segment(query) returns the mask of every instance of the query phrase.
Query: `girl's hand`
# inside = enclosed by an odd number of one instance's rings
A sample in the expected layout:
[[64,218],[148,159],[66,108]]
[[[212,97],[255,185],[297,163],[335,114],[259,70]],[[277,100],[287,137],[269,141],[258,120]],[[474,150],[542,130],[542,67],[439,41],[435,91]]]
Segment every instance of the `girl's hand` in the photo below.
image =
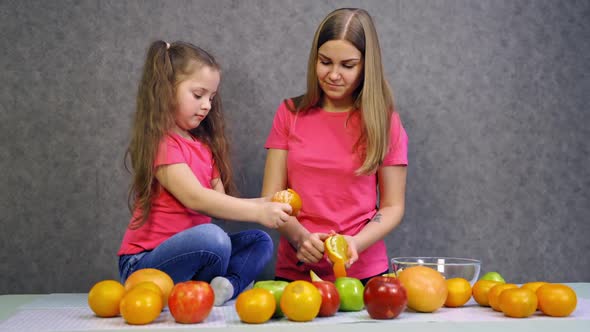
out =
[[320,261],[324,256],[324,241],[331,235],[324,233],[311,233],[299,246],[297,253],[297,257],[300,262],[307,263],[316,263]]
[[259,216],[258,222],[262,225],[272,229],[275,229],[279,227],[289,220],[292,209],[290,205],[286,203],[264,202],[260,205],[261,209]]
[[348,252],[347,254],[349,258],[345,265],[346,269],[350,268],[351,265],[358,260],[358,254],[357,245],[355,240],[354,237],[347,235],[343,235],[348,244]]

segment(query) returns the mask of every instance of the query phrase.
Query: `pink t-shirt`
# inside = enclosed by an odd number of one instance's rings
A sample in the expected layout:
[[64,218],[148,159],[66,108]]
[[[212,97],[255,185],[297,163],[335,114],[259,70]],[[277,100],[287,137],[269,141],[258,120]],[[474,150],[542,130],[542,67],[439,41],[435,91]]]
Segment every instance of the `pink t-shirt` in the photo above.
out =
[[[277,110],[270,133],[264,148],[288,150],[287,165],[287,185],[299,194],[303,204],[297,219],[310,232],[322,232],[327,233],[333,230],[339,234],[354,235],[361,231],[365,225],[377,212],[377,178],[375,174],[366,176],[356,176],[355,172],[363,162],[352,149],[360,134],[360,113],[354,113],[346,123],[349,113],[335,113],[327,112],[320,108],[314,108],[305,113],[296,114],[288,110],[286,104],[282,103]],[[296,250],[281,236],[279,243],[276,271],[277,276],[293,280],[309,279],[309,270],[311,269],[326,280],[333,280],[332,266],[324,259],[316,264],[297,265]],[[347,271],[348,275],[361,279],[372,276],[387,270],[389,265],[385,244],[382,239],[361,253],[358,261]],[[383,166],[398,165],[407,165],[407,145],[408,139],[398,114],[394,113],[391,119],[391,133],[390,148],[383,162]]]
[[[125,233],[118,255],[129,254],[135,254],[147,250],[151,250],[173,235],[194,226],[211,222],[211,217],[197,212],[186,207],[169,192],[157,183],[158,190],[152,202],[151,211],[145,224],[138,229],[132,230],[128,228]],[[188,165],[203,187],[210,188],[212,179],[219,178],[219,173],[214,164],[213,156],[208,146],[198,141],[188,140],[175,133],[171,133],[165,137],[159,147],[153,167],[172,164],[184,163]],[[141,211],[137,208],[132,215],[137,216]]]

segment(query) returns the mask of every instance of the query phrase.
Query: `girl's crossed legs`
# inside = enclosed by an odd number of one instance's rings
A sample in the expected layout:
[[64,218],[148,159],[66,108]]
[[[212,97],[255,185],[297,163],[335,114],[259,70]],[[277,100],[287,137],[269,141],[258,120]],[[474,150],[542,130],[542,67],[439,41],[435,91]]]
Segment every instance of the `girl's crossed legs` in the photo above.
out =
[[154,268],[164,271],[172,278],[175,283],[191,280],[200,280],[211,283],[216,295],[215,305],[219,305],[236,296],[244,290],[258,275],[269,261],[273,253],[273,243],[268,234],[260,230],[249,230],[228,234],[215,224],[202,224],[178,233],[166,240],[153,250],[131,255],[122,255],[119,260],[119,269],[121,281],[125,281],[132,272],[144,268]]

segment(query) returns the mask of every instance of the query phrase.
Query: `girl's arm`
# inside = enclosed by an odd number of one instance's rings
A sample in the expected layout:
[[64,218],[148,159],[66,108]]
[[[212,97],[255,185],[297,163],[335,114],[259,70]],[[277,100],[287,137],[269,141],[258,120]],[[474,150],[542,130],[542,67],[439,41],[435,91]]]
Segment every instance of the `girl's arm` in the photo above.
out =
[[[296,217],[290,217],[287,222],[278,227],[279,233],[286,238],[291,245],[297,250],[297,256],[301,261],[313,263],[319,261],[323,256],[324,245],[323,241],[327,236],[320,234],[312,234],[299,223]],[[268,149],[265,167],[261,196],[271,196],[278,191],[283,190],[287,188],[287,150],[273,149]]]
[[288,220],[291,209],[289,204],[267,202],[262,202],[255,200],[240,199],[226,195],[219,191],[219,186],[223,187],[220,182],[214,184],[214,189],[209,189],[202,186],[187,164],[182,163],[159,166],[156,172],[156,177],[160,184],[185,206],[189,208],[210,216],[218,218],[240,221],[249,221],[258,222],[267,227],[272,228],[276,228]]
[[[359,253],[363,251],[376,242],[382,239],[396,227],[399,225],[404,214],[407,167],[403,166],[386,166],[380,168],[378,172],[380,199],[379,209],[376,214],[359,233],[352,237],[353,244]],[[348,263],[353,263],[353,260]]]

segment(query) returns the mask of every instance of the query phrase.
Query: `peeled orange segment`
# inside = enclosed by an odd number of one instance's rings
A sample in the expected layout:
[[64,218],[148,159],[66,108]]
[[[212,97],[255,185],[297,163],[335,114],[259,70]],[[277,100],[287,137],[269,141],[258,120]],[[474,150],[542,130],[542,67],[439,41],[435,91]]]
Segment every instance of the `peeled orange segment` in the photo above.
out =
[[329,237],[325,240],[325,250],[330,260],[333,264],[333,268],[335,277],[345,277],[346,275],[345,263],[348,261],[348,244],[345,239],[342,235],[337,234]]
[[335,277],[335,278],[346,277],[347,275],[344,263],[342,262],[337,262],[333,264],[333,269]]

